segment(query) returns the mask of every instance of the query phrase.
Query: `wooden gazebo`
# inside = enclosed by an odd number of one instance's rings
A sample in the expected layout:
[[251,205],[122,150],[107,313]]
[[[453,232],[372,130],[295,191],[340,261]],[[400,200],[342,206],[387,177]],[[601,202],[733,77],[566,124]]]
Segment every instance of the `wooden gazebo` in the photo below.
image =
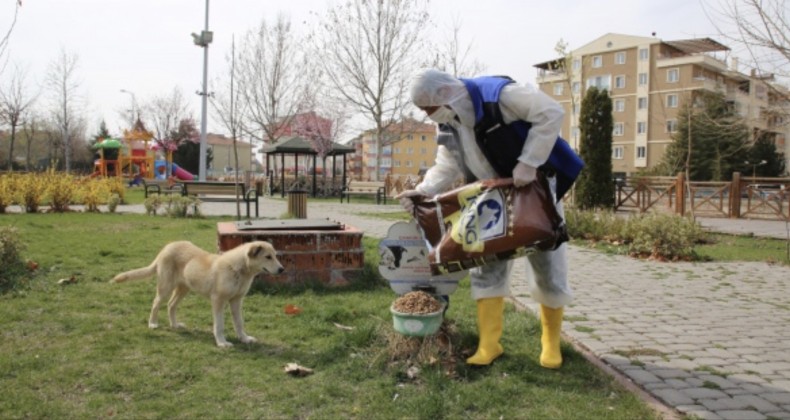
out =
[[[296,136],[285,137],[273,144],[264,147],[262,151],[266,156],[266,170],[267,174],[271,174],[270,169],[270,158],[276,159],[280,156],[280,172],[281,196],[285,197],[285,159],[286,155],[294,155],[294,176],[298,179],[299,169],[298,163],[300,155],[307,155],[312,156],[312,173],[308,174],[305,168],[305,175],[312,175],[312,181],[311,196],[315,198],[316,192],[316,173],[317,153],[314,149],[310,141],[302,137]],[[336,160],[338,155],[342,156],[343,162],[342,185],[345,185],[347,181],[347,159],[345,155],[356,152],[354,147],[333,142],[327,156],[332,158],[332,177],[334,182],[336,175]]]

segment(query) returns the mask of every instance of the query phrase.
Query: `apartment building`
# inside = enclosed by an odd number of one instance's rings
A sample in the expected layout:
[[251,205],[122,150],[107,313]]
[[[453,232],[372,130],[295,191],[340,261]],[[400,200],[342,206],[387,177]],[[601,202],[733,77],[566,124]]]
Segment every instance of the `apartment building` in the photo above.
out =
[[613,144],[612,148],[613,170],[614,174],[632,174],[641,169],[654,167],[659,163],[677,128],[680,107],[692,99],[697,90],[721,91],[752,128],[753,140],[763,132],[772,133],[778,150],[790,159],[789,122],[784,117],[789,105],[786,87],[776,84],[771,75],[760,75],[755,72],[741,73],[736,59],[729,59],[729,48],[710,38],[665,41],[652,37],[641,37],[609,33],[571,52],[567,58],[535,64],[539,71],[537,82],[541,90],[557,100],[565,107],[566,116],[561,135],[578,151],[579,140],[578,119],[585,90],[593,86],[607,89],[613,101]]
[[233,139],[219,134],[207,133],[207,146],[212,152],[212,161],[209,170],[211,176],[219,176],[234,169],[243,170],[250,170],[257,171],[261,169],[260,164],[253,155],[252,150],[253,148],[250,143],[242,141],[237,141],[237,147],[239,167],[235,169],[235,158],[233,150]]
[[[423,123],[407,117],[401,122],[390,125],[381,146],[379,179],[383,179],[388,175],[399,177],[415,177],[421,174],[434,163],[437,148],[436,139],[436,128],[434,124]],[[368,130],[355,139],[361,158],[361,179],[374,179],[376,161],[375,130]]]

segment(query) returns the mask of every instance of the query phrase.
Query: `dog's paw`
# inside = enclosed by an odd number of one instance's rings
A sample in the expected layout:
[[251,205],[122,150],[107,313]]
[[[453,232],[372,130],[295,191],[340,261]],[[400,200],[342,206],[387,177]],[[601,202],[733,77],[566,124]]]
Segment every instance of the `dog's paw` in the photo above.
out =
[[172,328],[177,329],[182,329],[186,328],[186,325],[182,323],[178,322],[172,326]]
[[241,342],[246,344],[255,343],[257,342],[257,339],[255,337],[249,336],[244,336],[246,337],[241,337],[240,340]]
[[160,326],[156,323],[149,322],[148,327],[151,329],[156,329]]
[[229,342],[225,341],[223,342],[217,342],[217,346],[221,348],[229,348],[233,347],[233,344]]

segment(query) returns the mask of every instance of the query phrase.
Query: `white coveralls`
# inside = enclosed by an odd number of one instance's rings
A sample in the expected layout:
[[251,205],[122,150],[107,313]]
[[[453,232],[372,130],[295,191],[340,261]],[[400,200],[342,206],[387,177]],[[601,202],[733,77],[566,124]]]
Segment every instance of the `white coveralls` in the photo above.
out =
[[[535,168],[545,163],[558,137],[564,112],[561,106],[545,94],[532,86],[510,83],[502,89],[499,102],[504,121],[509,124],[517,120],[529,121],[532,125],[518,160]],[[417,106],[435,106],[448,105],[458,117],[447,122],[457,130],[467,167],[479,179],[489,179],[499,177],[478,147],[473,129],[475,120],[471,100],[463,82],[444,73],[428,71],[422,75],[422,80],[413,87],[412,96]],[[528,255],[527,279],[533,299],[539,303],[552,308],[563,307],[572,301],[572,292],[567,282],[567,267],[566,252],[567,244],[563,243],[558,249],[551,251],[537,251]],[[510,295],[509,280],[513,259],[475,268],[470,271],[472,297],[476,300],[495,297],[506,297]],[[463,176],[463,169],[446,147],[439,145],[435,163],[426,173],[424,179],[415,189],[430,197],[449,190],[456,180]],[[556,181],[551,177],[548,183],[555,194]],[[564,217],[562,202],[555,204],[560,215]]]

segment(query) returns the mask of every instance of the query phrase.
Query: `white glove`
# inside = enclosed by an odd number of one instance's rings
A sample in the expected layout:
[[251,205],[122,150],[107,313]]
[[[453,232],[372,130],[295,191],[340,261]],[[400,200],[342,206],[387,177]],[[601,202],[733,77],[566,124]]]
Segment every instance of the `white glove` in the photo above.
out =
[[516,166],[513,171],[513,183],[515,187],[521,187],[527,185],[536,179],[536,168],[528,165],[520,161]]
[[410,214],[414,214],[414,202],[412,197],[422,196],[426,195],[424,193],[418,190],[405,190],[396,196],[395,198],[399,199],[401,206]]

